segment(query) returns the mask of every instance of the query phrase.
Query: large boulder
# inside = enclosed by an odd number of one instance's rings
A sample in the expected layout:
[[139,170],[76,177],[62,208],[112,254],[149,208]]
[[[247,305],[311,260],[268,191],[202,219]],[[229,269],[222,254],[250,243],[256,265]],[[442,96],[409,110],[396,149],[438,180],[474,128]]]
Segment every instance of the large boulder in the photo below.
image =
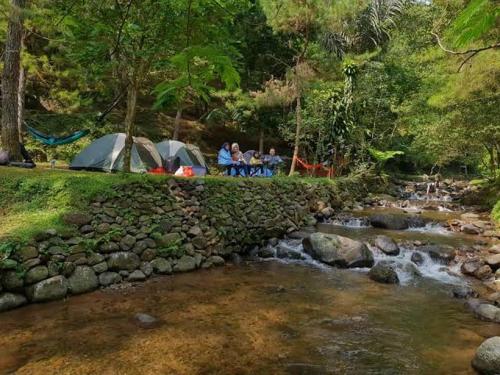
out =
[[27,303],[27,300],[25,296],[20,294],[6,293],[0,293],[0,312],[6,311],[18,307]]
[[371,268],[369,272],[369,277],[373,280],[382,283],[391,284],[395,284],[399,283],[399,279],[397,274],[391,262],[387,262],[381,261]]
[[490,304],[484,303],[480,303],[474,310],[475,315],[480,319],[482,320],[495,322],[500,323],[500,308]]
[[402,230],[406,229],[410,226],[406,217],[402,215],[388,214],[376,214],[369,217],[370,222],[373,227],[387,229],[398,230]]
[[132,271],[136,269],[140,266],[140,259],[138,255],[132,252],[116,252],[111,254],[107,261],[109,270],[116,271],[125,270]]
[[99,285],[99,281],[94,271],[91,267],[87,266],[77,266],[75,270],[72,275],[68,279],[70,292],[73,294],[78,294],[87,292],[96,289]]
[[25,279],[26,284],[32,284],[38,282],[47,278],[49,274],[48,268],[46,266],[40,265],[32,268],[26,272]]
[[366,245],[361,242],[353,240],[349,238],[331,234],[315,233],[303,239],[303,246],[305,251],[315,259],[332,266],[345,268],[362,267],[371,267],[374,263],[373,255]]
[[151,266],[154,273],[159,274],[171,274],[172,272],[172,267],[171,263],[167,260],[163,258],[154,258],[150,263]]
[[185,255],[178,259],[176,264],[174,267],[174,271],[177,272],[187,272],[195,269],[196,267],[196,261],[194,257],[186,255]]
[[427,245],[419,248],[419,251],[428,253],[431,258],[436,261],[444,263],[448,263],[455,258],[455,250],[452,246],[444,245]]
[[68,291],[68,284],[67,279],[63,276],[55,276],[48,279],[39,282],[31,286],[26,288],[26,293],[29,299],[33,302],[42,302],[60,299],[65,297]]
[[500,374],[500,336],[495,336],[497,337],[492,337],[484,341],[478,348],[474,357],[472,361],[472,365],[480,374],[489,375],[493,375]]
[[374,242],[375,246],[383,252],[388,255],[399,255],[400,251],[399,247],[393,239],[387,236],[381,235],[380,235],[376,237]]

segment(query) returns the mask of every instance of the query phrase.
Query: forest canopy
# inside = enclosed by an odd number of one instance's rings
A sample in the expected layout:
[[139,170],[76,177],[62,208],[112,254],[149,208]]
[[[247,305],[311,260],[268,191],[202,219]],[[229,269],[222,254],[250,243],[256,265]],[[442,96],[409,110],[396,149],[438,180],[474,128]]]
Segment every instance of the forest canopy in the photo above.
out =
[[[292,0],[88,0],[0,0],[0,35],[2,55],[2,147],[13,151],[21,141],[39,161],[55,158],[69,160],[94,138],[113,132],[126,132],[129,148],[132,136],[143,135],[157,141],[167,138],[198,143],[206,153],[214,153],[224,140],[237,140],[250,150],[279,145],[282,154],[292,156],[292,174],[297,156],[314,164],[330,160],[341,174],[377,161],[376,155],[392,155],[392,167],[408,173],[429,171],[438,168],[496,176],[500,168],[500,106],[498,89],[500,68],[498,3],[492,0],[362,0],[358,1]],[[67,134],[82,129],[90,129],[90,136],[69,145],[52,148],[39,144],[25,133],[28,124],[47,134]],[[19,63],[9,51],[18,48]]]

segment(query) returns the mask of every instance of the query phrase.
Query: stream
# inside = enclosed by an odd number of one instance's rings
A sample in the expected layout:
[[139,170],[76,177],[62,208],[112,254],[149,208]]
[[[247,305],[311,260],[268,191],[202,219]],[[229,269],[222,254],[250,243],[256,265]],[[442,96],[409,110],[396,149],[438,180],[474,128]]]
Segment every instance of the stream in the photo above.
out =
[[[473,246],[477,238],[465,234],[448,232],[440,223],[461,214],[456,210],[424,210],[421,215],[430,219],[426,225],[397,231],[373,228],[363,218],[372,212],[392,212],[396,208],[379,207],[349,212],[346,217],[319,224],[317,230],[367,242],[379,234],[389,235],[400,244],[401,253],[392,257],[400,280],[400,285],[378,284],[367,277],[367,269],[336,269],[313,260],[303,251],[300,239],[283,239],[271,248],[276,257],[254,258],[224,267],[180,275],[159,277],[125,288],[106,289],[56,302],[32,305],[0,315],[0,374],[318,374],[474,374],[470,362],[478,346],[485,338],[500,334],[500,325],[477,320],[465,306],[463,300],[453,298],[452,289],[470,284],[453,266],[447,267],[424,252],[420,252],[421,262],[416,266],[410,257],[420,250],[412,245],[416,242],[459,246]],[[147,313],[158,321],[151,328],[140,325],[134,317],[138,313]],[[390,257],[370,245],[376,261]],[[279,251],[292,251],[297,259],[278,258]]]

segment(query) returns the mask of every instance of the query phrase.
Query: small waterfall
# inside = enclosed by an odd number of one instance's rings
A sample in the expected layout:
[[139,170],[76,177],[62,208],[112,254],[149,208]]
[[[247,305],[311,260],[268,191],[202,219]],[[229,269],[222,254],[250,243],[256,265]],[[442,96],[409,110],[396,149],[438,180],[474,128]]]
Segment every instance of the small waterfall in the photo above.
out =
[[[455,285],[466,285],[465,281],[449,267],[432,259],[428,253],[401,247],[399,256],[389,256],[382,252],[376,247],[368,245],[374,256],[375,263],[382,261],[390,261],[398,275],[401,285],[409,285],[418,282],[418,280],[424,278],[434,280],[444,284]],[[286,264],[295,263],[307,264],[319,269],[327,271],[333,268],[313,259],[311,256],[304,251],[301,240],[293,239],[286,239],[281,241],[274,247],[275,258],[269,258],[267,259],[277,260]],[[353,269],[362,272],[367,272],[369,269]],[[412,261],[412,256],[415,261]]]
[[419,226],[409,226],[411,227],[406,230],[408,231],[425,233],[446,235],[448,236],[454,234],[448,230],[440,224],[435,222],[431,222],[426,224],[424,225],[426,226],[417,227]]
[[[373,246],[369,246],[374,256],[376,263],[380,261],[390,261],[393,265],[395,270],[402,285],[408,285],[415,282],[420,278],[426,278],[435,280],[445,284],[458,285],[464,285],[467,283],[459,276],[453,274],[453,270],[443,264],[432,259],[428,253],[401,247],[400,248],[400,254],[397,256],[390,256],[385,254]],[[415,261],[412,261],[412,256]]]
[[371,226],[368,218],[366,217],[336,217],[338,218],[333,218],[329,223],[329,224],[347,227],[350,228],[368,228]]

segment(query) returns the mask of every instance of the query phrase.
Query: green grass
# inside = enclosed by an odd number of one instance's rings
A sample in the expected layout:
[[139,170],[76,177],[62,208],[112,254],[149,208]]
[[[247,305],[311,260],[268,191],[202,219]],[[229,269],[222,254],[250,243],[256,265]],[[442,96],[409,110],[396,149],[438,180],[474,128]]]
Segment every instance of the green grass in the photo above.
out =
[[496,223],[497,227],[500,227],[500,199],[499,199],[494,206],[492,211],[491,216],[494,222]]
[[93,197],[100,194],[113,194],[113,186],[135,182],[145,182],[161,178],[162,177],[130,174],[110,174],[86,172],[78,172],[66,170],[50,170],[38,168],[32,170],[0,167],[0,214],[2,218],[0,228],[0,238],[13,237],[21,239],[27,239],[36,233],[50,228],[63,229],[64,225],[61,219],[64,213],[77,210],[85,210]]

